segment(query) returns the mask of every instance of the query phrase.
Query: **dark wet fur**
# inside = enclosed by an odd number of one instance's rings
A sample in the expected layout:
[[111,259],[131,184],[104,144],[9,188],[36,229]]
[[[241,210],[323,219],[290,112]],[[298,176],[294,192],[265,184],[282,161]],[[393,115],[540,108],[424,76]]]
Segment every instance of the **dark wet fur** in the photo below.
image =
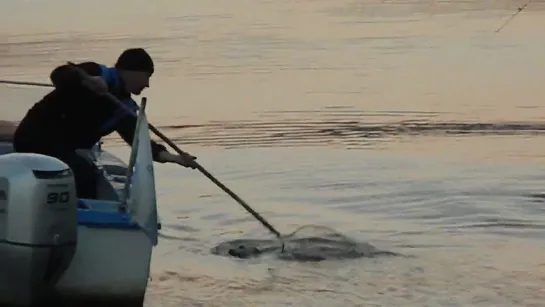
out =
[[379,250],[370,244],[315,237],[308,238],[292,239],[285,242],[284,251],[282,251],[282,243],[278,240],[267,240],[241,239],[224,242],[218,245],[211,250],[213,254],[225,256],[230,256],[243,259],[255,258],[268,254],[274,254],[279,258],[284,260],[303,261],[314,261],[333,260],[363,258],[370,258],[380,256],[403,256],[394,252]]

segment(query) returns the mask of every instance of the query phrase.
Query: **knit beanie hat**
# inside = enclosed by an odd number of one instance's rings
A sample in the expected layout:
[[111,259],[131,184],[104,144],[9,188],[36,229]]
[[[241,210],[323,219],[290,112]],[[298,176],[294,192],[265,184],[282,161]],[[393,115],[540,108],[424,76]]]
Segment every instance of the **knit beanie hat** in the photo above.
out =
[[148,53],[144,49],[140,48],[132,48],[124,51],[119,57],[115,65],[116,68],[125,70],[143,72],[149,72],[151,76],[154,72],[154,65],[153,61]]

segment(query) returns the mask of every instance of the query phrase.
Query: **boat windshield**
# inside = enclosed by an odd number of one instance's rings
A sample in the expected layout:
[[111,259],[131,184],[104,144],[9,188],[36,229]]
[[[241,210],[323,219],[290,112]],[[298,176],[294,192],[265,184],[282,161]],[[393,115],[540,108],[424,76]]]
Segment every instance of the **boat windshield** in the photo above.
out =
[[[30,107],[31,107],[52,89],[16,85],[0,84],[0,97],[1,101],[0,108],[0,137],[5,138],[11,135],[18,122],[22,119]],[[21,80],[21,78],[14,78],[13,79]]]

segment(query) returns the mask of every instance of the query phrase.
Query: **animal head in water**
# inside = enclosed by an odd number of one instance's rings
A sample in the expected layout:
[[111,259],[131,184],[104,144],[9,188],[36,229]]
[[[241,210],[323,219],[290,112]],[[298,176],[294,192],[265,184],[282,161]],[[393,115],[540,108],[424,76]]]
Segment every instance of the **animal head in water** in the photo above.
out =
[[273,240],[262,240],[240,239],[231,241],[223,242],[214,247],[211,251],[213,254],[226,256],[230,256],[239,258],[246,259],[259,256],[265,252],[267,252],[269,247],[271,246],[271,242],[276,242]]
[[257,247],[253,246],[250,246],[240,245],[234,248],[231,248],[228,250],[228,254],[234,257],[245,259],[257,256],[261,254],[262,253]]

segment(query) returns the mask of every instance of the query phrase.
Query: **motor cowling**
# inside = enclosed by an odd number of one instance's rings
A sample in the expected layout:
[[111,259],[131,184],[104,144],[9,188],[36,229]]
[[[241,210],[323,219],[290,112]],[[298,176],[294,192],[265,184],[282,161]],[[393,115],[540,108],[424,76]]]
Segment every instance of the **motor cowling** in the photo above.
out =
[[53,294],[55,285],[69,265],[75,253],[77,241],[77,203],[75,182],[71,169],[63,162],[55,158],[39,154],[23,153],[12,153],[0,156],[0,305],[29,305],[46,300]]

